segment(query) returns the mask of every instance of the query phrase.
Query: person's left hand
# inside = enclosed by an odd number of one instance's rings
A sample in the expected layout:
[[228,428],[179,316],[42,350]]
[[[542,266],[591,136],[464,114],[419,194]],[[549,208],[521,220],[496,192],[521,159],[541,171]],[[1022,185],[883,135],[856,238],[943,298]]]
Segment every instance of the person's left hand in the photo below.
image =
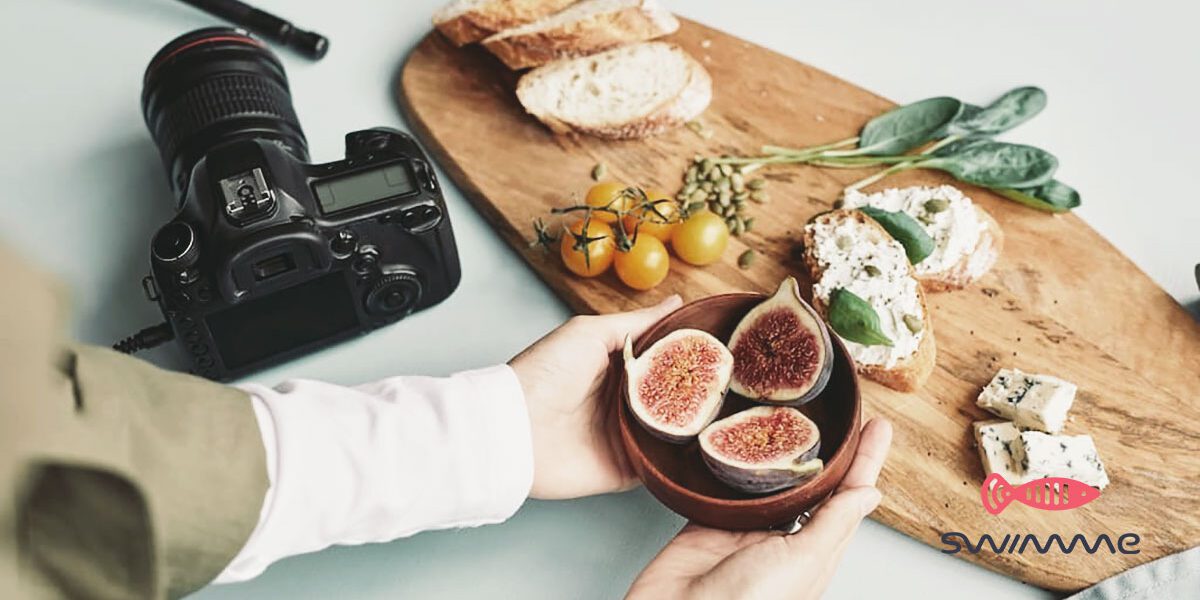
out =
[[613,381],[608,381],[610,358],[622,348],[626,336],[638,337],[650,326],[682,304],[679,295],[673,295],[656,306],[629,312],[598,316],[576,316],[544,337],[509,361],[522,386],[530,416],[534,457],[534,479],[530,497],[542,499],[565,499],[623,490],[634,486],[638,482],[627,460],[614,421],[620,393]]

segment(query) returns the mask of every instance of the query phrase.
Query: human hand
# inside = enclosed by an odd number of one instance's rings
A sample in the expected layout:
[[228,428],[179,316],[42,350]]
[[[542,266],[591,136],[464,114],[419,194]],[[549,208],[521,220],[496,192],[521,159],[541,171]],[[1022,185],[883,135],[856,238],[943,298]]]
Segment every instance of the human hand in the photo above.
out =
[[819,598],[825,589],[844,551],[862,519],[876,508],[882,496],[874,486],[889,449],[892,436],[892,426],[887,420],[873,419],[863,429],[859,448],[847,476],[830,498],[814,511],[814,515],[799,533],[787,536],[766,531],[730,532],[689,524],[659,553],[632,585],[627,598],[751,598],[759,600]]
[[611,357],[622,348],[627,335],[636,338],[652,325],[682,304],[679,295],[672,295],[655,306],[635,311],[599,316],[576,316],[544,337],[508,362],[522,385],[530,417],[534,455],[534,479],[530,497],[545,499],[562,499],[618,491],[634,486],[637,480],[626,456],[614,421],[620,394],[608,376]]

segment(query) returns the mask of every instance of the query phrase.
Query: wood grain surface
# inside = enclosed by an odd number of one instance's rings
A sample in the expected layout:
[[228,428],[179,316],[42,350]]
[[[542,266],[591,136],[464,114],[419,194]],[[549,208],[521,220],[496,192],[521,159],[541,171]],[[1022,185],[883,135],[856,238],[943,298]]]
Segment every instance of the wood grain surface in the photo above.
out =
[[[1200,544],[1200,327],[1177,303],[1108,242],[1074,215],[1046,215],[966,185],[962,187],[1003,226],[1007,242],[997,267],[974,286],[962,291],[929,295],[938,342],[937,369],[921,391],[905,395],[866,381],[863,390],[866,416],[885,415],[896,425],[895,445],[880,482],[885,500],[873,518],[940,549],[944,532],[961,532],[974,541],[982,534],[1096,535],[1134,533],[1141,537],[1138,555],[1075,552],[961,553],[955,555],[1038,586],[1074,591],[1134,565]],[[763,144],[802,146],[852,137],[866,120],[893,105],[889,101],[817,69],[686,19],[672,39],[704,62],[714,78],[715,98],[702,120],[716,135],[707,140],[684,128],[649,140],[618,142],[555,136],[523,112],[512,92],[516,77],[479,48],[456,49],[435,33],[414,48],[397,79],[397,98],[411,126],[460,188],[495,229],[562,299],[580,313],[605,313],[649,305],[674,292],[689,300],[735,290],[770,292],[786,274],[808,278],[794,251],[802,226],[811,215],[829,208],[845,184],[869,173],[795,166],[769,168],[771,204],[752,207],[755,231],[732,241],[721,263],[697,269],[675,260],[669,278],[654,291],[635,293],[621,285],[612,273],[590,281],[569,275],[556,255],[529,248],[532,220],[581,196],[590,184],[589,172],[600,161],[621,181],[676,190],[691,155],[754,152]],[[1003,366],[1054,374],[1078,383],[1080,390],[1066,433],[1091,433],[1113,481],[1096,502],[1068,512],[1041,512],[1015,503],[996,517],[981,508],[978,489],[983,477],[969,425],[987,415],[972,403],[980,388]],[[946,183],[949,179],[933,172],[908,172],[883,181],[884,186]],[[735,259],[747,247],[762,253],[751,269],[739,270]],[[1085,202],[1121,201],[1098,190],[1083,190]]]

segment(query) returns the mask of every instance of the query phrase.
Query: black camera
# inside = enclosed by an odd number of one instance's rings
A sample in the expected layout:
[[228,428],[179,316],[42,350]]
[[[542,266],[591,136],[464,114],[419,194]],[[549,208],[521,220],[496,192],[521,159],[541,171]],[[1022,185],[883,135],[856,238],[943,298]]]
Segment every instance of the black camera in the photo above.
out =
[[292,358],[328,344],[386,325],[447,298],[460,281],[460,267],[451,226],[435,175],[421,148],[406,133],[381,127],[346,134],[345,160],[309,165],[306,141],[291,102],[285,71],[277,57],[253,37],[232,28],[209,28],[182,35],[160,50],[146,69],[142,102],[144,117],[160,152],[178,200],[179,214],[156,233],[151,244],[151,275],[143,282],[193,361],[194,373],[222,381]]

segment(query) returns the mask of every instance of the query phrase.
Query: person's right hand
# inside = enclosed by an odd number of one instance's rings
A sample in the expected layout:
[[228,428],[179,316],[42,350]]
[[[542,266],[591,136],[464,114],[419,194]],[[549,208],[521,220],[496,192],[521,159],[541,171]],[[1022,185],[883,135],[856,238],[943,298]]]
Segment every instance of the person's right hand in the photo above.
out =
[[889,449],[892,436],[892,426],[887,420],[873,419],[863,429],[859,448],[849,472],[835,493],[815,511],[812,519],[800,532],[788,536],[770,532],[729,532],[688,524],[654,559],[632,585],[627,598],[751,599],[762,600],[818,599],[825,589],[844,551],[862,519],[876,508],[882,496],[874,486]]

